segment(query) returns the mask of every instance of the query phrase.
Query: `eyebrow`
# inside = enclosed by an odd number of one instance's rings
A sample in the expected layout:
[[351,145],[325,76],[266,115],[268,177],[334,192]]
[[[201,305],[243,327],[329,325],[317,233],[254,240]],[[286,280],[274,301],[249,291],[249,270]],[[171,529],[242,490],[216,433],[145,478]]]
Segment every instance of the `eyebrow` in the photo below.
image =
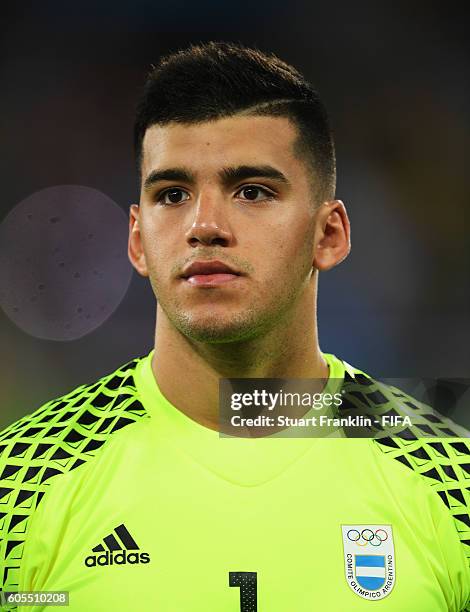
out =
[[[257,177],[268,178],[285,184],[289,184],[288,180],[282,172],[269,165],[257,165],[253,166],[249,165],[240,165],[242,166],[224,168],[218,173],[224,185],[229,185],[241,180]],[[190,183],[195,183],[195,175],[187,169],[182,167],[180,168],[176,167],[159,170],[155,170],[151,171],[144,181],[143,188],[145,191],[149,191],[153,185],[161,181],[172,181]]]
[[145,191],[149,191],[155,183],[162,181],[171,181],[191,183],[195,183],[195,177],[191,172],[184,168],[167,168],[169,169],[155,170],[151,171],[144,181],[143,188]]
[[250,165],[243,165],[236,167],[223,168],[219,174],[225,184],[230,184],[242,180],[257,177],[268,178],[285,184],[289,184],[288,180],[282,172],[269,165],[252,166]]

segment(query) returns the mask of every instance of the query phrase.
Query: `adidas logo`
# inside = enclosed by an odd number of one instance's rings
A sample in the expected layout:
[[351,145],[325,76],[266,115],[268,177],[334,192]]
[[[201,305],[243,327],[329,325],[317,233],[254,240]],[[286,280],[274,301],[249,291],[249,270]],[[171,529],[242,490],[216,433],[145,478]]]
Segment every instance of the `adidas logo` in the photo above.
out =
[[150,562],[150,557],[149,553],[143,552],[128,552],[131,551],[140,551],[139,547],[123,523],[114,529],[112,533],[103,539],[104,544],[99,544],[92,549],[92,553],[103,553],[87,556],[84,562],[87,567],[114,565],[135,564],[146,564]]

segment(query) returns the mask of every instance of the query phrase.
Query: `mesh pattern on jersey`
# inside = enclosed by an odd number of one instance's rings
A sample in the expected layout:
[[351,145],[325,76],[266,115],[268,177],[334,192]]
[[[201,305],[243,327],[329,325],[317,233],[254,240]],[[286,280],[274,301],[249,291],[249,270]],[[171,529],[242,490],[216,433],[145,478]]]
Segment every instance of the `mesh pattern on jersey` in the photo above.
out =
[[386,438],[376,440],[380,449],[394,459],[399,461],[424,478],[440,497],[449,510],[453,518],[459,538],[464,547],[464,552],[470,565],[470,442],[466,439],[423,439],[412,441],[408,441],[395,438]]
[[470,441],[468,437],[468,432],[429,407],[396,388],[379,382],[362,373],[350,371],[345,374],[344,386],[347,402],[343,403],[342,411],[367,415],[409,415],[413,417],[413,425],[409,427],[392,427],[387,431],[379,431],[374,442],[380,450],[424,478],[439,496],[450,512],[470,567]]
[[136,389],[133,376],[134,369],[139,360],[134,360],[89,386],[82,385],[67,395],[49,402],[30,415],[25,416],[0,433],[0,590],[15,592],[18,588],[19,571],[29,519],[40,502],[44,494],[55,478],[76,468],[93,458],[113,433],[148,415],[136,396]]
[[[375,380],[362,372],[356,371],[345,363],[346,369],[343,385],[343,401],[338,410],[338,416],[358,415],[375,418],[385,416],[393,417],[398,416],[409,416],[412,422],[411,426],[400,425],[383,427],[379,424],[373,424],[371,428],[365,428],[364,435],[368,437],[374,437],[397,436],[405,440],[415,440],[422,437],[434,437],[441,438],[469,436],[469,432],[449,419],[441,415],[432,408],[394,387]],[[358,428],[345,428],[346,436],[358,437]]]

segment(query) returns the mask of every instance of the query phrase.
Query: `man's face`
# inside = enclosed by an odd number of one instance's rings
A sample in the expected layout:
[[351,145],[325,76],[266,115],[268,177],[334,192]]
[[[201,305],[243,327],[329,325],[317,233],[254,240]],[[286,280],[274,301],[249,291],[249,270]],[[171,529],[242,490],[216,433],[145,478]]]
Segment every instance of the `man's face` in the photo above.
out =
[[173,124],[149,127],[144,138],[140,206],[131,217],[131,241],[140,255],[138,270],[149,277],[160,306],[175,327],[190,339],[206,342],[228,342],[252,338],[283,324],[300,299],[311,298],[312,266],[314,247],[315,211],[311,176],[306,161],[296,156],[294,149],[298,131],[287,118],[239,116],[198,124]]

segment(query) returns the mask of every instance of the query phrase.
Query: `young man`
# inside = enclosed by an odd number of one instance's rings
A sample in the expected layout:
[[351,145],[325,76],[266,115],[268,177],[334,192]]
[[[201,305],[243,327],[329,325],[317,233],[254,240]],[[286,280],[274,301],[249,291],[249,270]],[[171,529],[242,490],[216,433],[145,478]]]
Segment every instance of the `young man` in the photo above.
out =
[[[388,387],[319,348],[315,308],[318,273],[339,264],[350,252],[349,223],[343,202],[334,199],[335,171],[334,149],[324,108],[309,84],[296,70],[274,57],[233,45],[215,43],[189,49],[164,59],[149,76],[137,114],[135,137],[141,181],[140,203],[130,209],[129,257],[138,272],[149,279],[158,300],[154,351],[90,385],[82,386],[12,425],[0,437],[0,583],[5,592],[32,591],[36,593],[9,598],[12,610],[22,596],[32,610],[44,609],[38,591],[67,591],[73,611],[157,610],[163,612],[309,612],[313,610],[439,612],[470,609],[469,445],[466,432],[394,388]],[[349,439],[338,428],[324,435],[296,437],[285,427],[259,437],[219,436],[219,378],[328,379],[324,392],[350,385],[350,411],[390,415],[412,414],[414,423],[382,437]]]

